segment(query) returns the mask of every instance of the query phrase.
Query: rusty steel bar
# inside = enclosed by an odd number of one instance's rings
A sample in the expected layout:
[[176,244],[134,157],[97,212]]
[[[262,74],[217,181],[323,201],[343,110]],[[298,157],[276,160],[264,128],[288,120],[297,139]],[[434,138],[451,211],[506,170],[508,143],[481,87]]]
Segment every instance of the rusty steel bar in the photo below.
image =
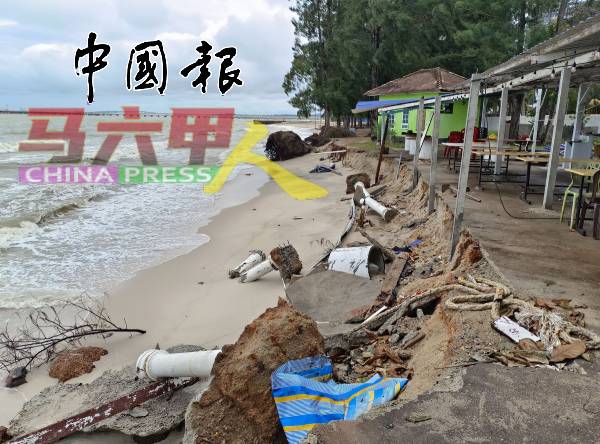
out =
[[153,383],[132,393],[123,396],[112,401],[57,422],[41,429],[13,439],[9,442],[13,444],[46,444],[53,443],[63,438],[101,421],[139,405],[146,401],[176,390],[192,385],[198,381],[198,378],[188,378],[186,379],[170,379],[166,381],[161,381]]

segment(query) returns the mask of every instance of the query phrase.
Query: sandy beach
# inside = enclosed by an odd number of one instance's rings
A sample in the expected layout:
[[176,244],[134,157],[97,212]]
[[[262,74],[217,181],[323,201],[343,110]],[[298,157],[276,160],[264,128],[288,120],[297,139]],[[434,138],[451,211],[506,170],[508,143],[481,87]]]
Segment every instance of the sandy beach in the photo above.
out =
[[[162,349],[181,344],[192,344],[210,348],[218,347],[235,341],[245,326],[267,308],[276,304],[278,298],[285,294],[278,272],[274,272],[255,282],[243,284],[227,277],[227,271],[243,260],[251,249],[271,250],[275,246],[290,242],[298,251],[306,271],[319,259],[324,250],[323,241],[334,241],[339,236],[348,208],[347,202],[339,201],[345,189],[344,177],[334,174],[309,174],[309,170],[319,162],[320,155],[315,153],[280,163],[286,168],[301,177],[315,182],[328,190],[329,194],[323,199],[299,201],[291,198],[271,180],[257,190],[258,184],[264,183],[267,174],[257,168],[246,170],[235,179],[227,183],[222,191],[223,206],[228,207],[198,231],[210,237],[210,241],[189,253],[152,268],[142,271],[109,294],[105,304],[113,319],[126,319],[128,326],[148,330],[146,335],[115,335],[107,340],[90,340],[85,344],[102,346],[110,352],[98,362],[93,372],[70,381],[70,383],[89,382],[108,369],[116,369],[134,363],[141,352],[159,344]],[[17,389],[1,388],[3,401],[0,405],[0,424],[7,424],[25,402],[45,387],[56,384],[56,380],[49,377],[47,365],[32,371],[28,376],[28,382]],[[247,198],[250,191],[252,198],[245,202],[239,200]],[[187,217],[184,213],[172,217]]]

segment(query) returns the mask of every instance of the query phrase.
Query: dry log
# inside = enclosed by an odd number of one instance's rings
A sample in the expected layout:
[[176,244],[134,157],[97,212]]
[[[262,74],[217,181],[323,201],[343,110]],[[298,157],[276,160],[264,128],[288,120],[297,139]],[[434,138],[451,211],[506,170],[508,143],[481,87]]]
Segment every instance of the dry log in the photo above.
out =
[[396,255],[389,249],[383,246],[379,241],[368,234],[367,234],[365,230],[361,229],[360,231],[359,229],[360,234],[364,237],[373,245],[377,247],[382,251],[387,262],[390,262],[395,260],[396,259]]
[[408,253],[404,253],[393,261],[391,266],[388,272],[386,273],[384,281],[380,291],[380,297],[389,297],[398,284],[398,282],[409,258]]

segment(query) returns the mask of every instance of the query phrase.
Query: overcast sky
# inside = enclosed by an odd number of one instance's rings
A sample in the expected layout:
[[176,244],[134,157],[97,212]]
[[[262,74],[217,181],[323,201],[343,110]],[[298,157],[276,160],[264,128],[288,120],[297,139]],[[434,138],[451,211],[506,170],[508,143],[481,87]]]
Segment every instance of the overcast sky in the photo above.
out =
[[[140,105],[144,110],[165,111],[172,107],[234,107],[238,113],[294,113],[281,87],[283,77],[289,68],[294,37],[288,0],[14,0],[6,1],[0,13],[0,108],[9,108],[82,106],[89,110],[114,110],[123,105]],[[155,91],[127,91],[125,81],[130,50],[140,42],[160,39],[165,47],[168,69],[168,85],[163,97]],[[93,31],[98,35],[97,42],[111,45],[107,67],[94,75],[95,96],[93,105],[87,105],[85,76],[75,76],[74,57],[76,49],[85,47],[88,34]],[[213,47],[213,58],[209,67],[211,72],[206,95],[191,87],[192,75],[186,79],[179,74],[182,68],[195,61],[201,40],[207,40]],[[244,86],[234,87],[224,96],[219,93],[217,85],[220,61],[214,54],[224,46],[235,46],[238,51],[233,68],[240,68]]]

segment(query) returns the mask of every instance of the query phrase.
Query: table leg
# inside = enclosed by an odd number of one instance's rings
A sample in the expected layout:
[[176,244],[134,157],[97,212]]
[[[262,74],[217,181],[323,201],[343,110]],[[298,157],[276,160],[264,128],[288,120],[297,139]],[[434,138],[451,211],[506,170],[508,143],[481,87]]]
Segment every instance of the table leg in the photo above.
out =
[[483,165],[484,164],[483,155],[480,155],[480,166],[478,180],[478,189],[481,190],[482,177]]
[[[577,207],[576,216],[575,226],[577,231],[581,234],[585,236],[586,234],[583,226],[580,230],[579,226],[581,219],[581,210],[583,201],[584,191],[583,193],[584,187],[585,177],[581,175],[581,180],[580,185],[578,203]],[[585,215],[583,215],[584,221],[585,219]]]
[[510,156],[504,156],[506,157],[506,161],[505,174],[506,181],[508,181],[508,176],[509,162]]
[[528,195],[528,190],[530,182],[531,166],[531,162],[527,162],[526,174],[526,178],[524,194],[524,199],[529,203],[527,199]]

